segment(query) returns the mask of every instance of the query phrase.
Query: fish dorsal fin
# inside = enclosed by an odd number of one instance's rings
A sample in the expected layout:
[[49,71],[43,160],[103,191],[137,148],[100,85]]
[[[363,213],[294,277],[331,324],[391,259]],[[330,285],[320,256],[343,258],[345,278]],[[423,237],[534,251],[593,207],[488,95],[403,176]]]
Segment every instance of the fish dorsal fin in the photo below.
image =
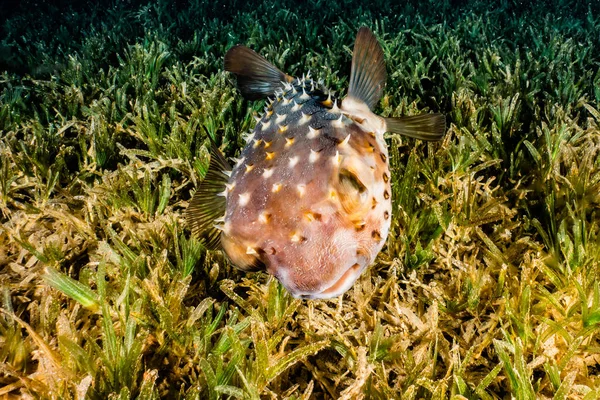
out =
[[226,71],[234,73],[237,78],[238,87],[242,93],[244,97],[250,100],[257,100],[272,95],[283,84],[280,82],[290,82],[294,79],[278,69],[264,58],[252,50],[242,45],[238,45],[231,48],[226,54],[224,60],[224,67]]
[[442,139],[445,133],[446,127],[446,120],[444,115],[439,113],[432,114],[423,114],[414,116],[390,118],[384,118],[386,125],[386,132],[391,132],[426,141],[436,141]]
[[376,106],[382,95],[387,78],[383,53],[382,49],[373,33],[366,27],[361,27],[358,31],[354,47],[348,96],[366,103],[371,110]]
[[228,180],[228,175],[224,172],[231,171],[231,168],[218,148],[211,140],[210,161],[209,168],[204,179],[200,184],[191,201],[188,207],[186,215],[186,220],[192,231],[192,234],[204,240],[205,246],[212,250],[218,249],[220,244],[220,229],[216,226],[218,222],[216,220],[224,216],[226,208],[226,199],[223,195],[226,191],[226,184]]

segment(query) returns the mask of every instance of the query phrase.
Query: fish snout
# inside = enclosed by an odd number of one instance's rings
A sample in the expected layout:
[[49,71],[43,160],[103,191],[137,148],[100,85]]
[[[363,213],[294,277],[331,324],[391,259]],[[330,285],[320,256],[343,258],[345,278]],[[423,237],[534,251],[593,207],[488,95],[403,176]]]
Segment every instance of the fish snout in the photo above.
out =
[[314,253],[314,258],[306,259],[303,255],[312,253],[292,248],[282,249],[271,254],[265,253],[262,258],[268,272],[276,277],[281,283],[295,298],[306,299],[327,299],[339,296],[348,290],[358,278],[370,261],[368,255],[355,248],[355,241],[350,241],[344,246],[328,247]]
[[355,263],[345,269],[337,268],[343,271],[341,274],[332,279],[320,279],[324,276],[318,273],[309,275],[303,274],[297,274],[295,269],[278,266],[272,273],[290,293],[293,297],[301,299],[328,299],[340,296],[348,290],[359,277],[365,266],[358,263]]

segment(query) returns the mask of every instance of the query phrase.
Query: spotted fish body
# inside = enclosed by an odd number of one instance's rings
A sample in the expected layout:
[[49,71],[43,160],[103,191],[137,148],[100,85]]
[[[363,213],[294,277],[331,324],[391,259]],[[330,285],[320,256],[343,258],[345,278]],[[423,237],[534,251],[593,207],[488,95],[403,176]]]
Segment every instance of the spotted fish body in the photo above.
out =
[[256,257],[296,296],[310,297],[314,293],[335,296],[346,290],[363,269],[371,263],[382,247],[389,230],[391,210],[389,175],[386,147],[377,138],[377,134],[354,121],[336,105],[337,100],[328,96],[308,78],[287,85],[268,108],[251,135],[230,177],[222,245],[236,265],[254,265]]
[[[390,178],[387,147],[383,134],[390,130],[427,140],[438,140],[443,132],[445,123],[438,113],[401,120],[379,117],[370,111],[381,95],[386,74],[381,51],[375,38],[366,28],[361,28],[355,48],[349,94],[344,100],[335,99],[329,91],[308,77],[295,79],[284,74],[247,48],[229,51],[249,64],[229,64],[229,69],[238,76],[238,84],[246,97],[274,96],[253,131],[246,137],[247,143],[231,171],[215,149],[212,157],[221,161],[210,165],[223,171],[213,173],[223,182],[220,203],[208,204],[220,186],[214,180],[201,187],[192,201],[188,215],[193,231],[213,243],[218,241],[233,263],[243,270],[264,269],[276,277],[296,298],[330,298],[340,295],[350,288],[363,270],[372,263],[384,244],[389,231],[392,212]],[[216,222],[218,231],[207,232],[208,224]],[[225,213],[214,219],[215,209]]]

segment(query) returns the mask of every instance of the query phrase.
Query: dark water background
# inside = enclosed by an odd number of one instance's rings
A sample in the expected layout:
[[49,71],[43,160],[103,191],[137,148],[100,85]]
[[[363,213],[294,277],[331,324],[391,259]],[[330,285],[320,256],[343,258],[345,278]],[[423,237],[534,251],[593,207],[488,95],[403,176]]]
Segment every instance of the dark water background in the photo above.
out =
[[[258,19],[284,10],[293,12],[295,23],[286,28],[290,38],[302,34],[303,21],[314,22],[325,40],[328,33],[325,27],[358,19],[388,21],[386,28],[391,33],[412,27],[416,24],[452,24],[475,15],[485,15],[497,30],[505,31],[507,40],[514,40],[516,46],[527,44],[519,42],[519,26],[514,26],[516,20],[550,18],[555,20],[557,30],[586,36],[586,20],[600,12],[600,1],[563,1],[559,0],[531,1],[479,1],[475,0],[449,1],[350,1],[328,2],[325,8],[322,2],[307,2],[287,0],[275,1],[208,1],[160,0],[148,2],[131,0],[94,2],[86,1],[50,1],[26,0],[0,2],[0,71],[43,78],[58,70],[68,55],[80,50],[89,34],[100,31],[112,32],[99,52],[98,66],[105,67],[117,64],[116,54],[129,43],[141,40],[147,34],[157,30],[168,32],[173,41],[186,41],[198,34],[208,34],[212,43],[234,42],[243,40],[243,30],[236,29],[235,22],[238,15],[256,13]],[[193,54],[178,54],[183,62]],[[600,38],[594,37],[594,41],[600,46]]]

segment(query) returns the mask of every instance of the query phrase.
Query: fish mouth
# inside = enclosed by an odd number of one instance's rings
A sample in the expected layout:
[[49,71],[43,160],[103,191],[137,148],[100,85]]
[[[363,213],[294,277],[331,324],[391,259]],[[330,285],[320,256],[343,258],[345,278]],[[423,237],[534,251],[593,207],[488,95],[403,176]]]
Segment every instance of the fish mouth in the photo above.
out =
[[317,293],[303,293],[295,295],[292,293],[295,297],[302,299],[330,299],[339,296],[348,290],[354,283],[359,276],[362,270],[362,266],[356,262],[344,272],[341,277],[328,287]]

